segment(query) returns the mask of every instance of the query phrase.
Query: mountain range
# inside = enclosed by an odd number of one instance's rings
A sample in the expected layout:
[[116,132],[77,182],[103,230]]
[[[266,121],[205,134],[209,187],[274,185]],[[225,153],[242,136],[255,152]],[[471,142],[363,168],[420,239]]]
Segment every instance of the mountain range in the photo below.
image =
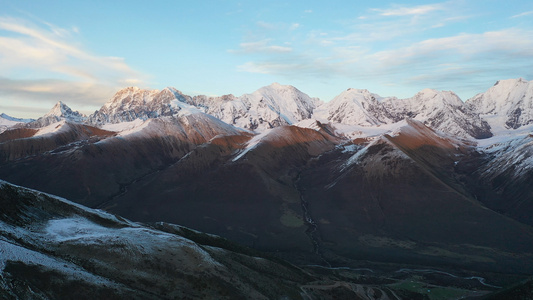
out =
[[[402,266],[407,270],[435,270],[442,273],[481,274],[492,283],[481,287],[491,289],[533,275],[533,83],[521,78],[498,81],[493,87],[463,102],[454,92],[425,89],[410,98],[382,97],[363,89],[347,89],[326,104],[292,87],[275,83],[239,97],[228,95],[218,97],[188,96],[173,88],[156,91],[130,87],[119,91],[96,112],[86,117],[60,102],[47,114],[36,120],[20,120],[7,124],[0,134],[0,178],[17,185],[60,196],[93,209],[100,209],[145,224],[166,222],[217,235],[244,246],[269,253],[299,266],[317,265],[327,268],[367,269],[388,272]],[[31,248],[36,246],[23,244],[11,235],[9,243]],[[344,285],[355,280],[335,277]],[[9,223],[27,229],[34,225]],[[13,119],[2,114],[0,121]]]

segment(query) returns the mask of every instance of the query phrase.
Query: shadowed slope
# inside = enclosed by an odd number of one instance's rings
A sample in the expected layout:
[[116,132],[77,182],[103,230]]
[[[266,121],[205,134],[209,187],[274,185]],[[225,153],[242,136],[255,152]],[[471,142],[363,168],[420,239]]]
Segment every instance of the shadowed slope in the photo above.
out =
[[259,299],[286,298],[301,299],[299,286],[313,278],[299,269],[289,264],[229,251],[216,247],[202,246],[176,234],[157,230],[142,226],[104,212],[88,209],[60,198],[0,182],[0,203],[3,209],[0,218],[0,293],[8,299],[36,298],[51,299],[67,298],[144,299],[171,299],[175,298],[208,299]]
[[412,122],[392,136],[385,136],[374,141],[362,149],[358,149],[346,160],[338,159],[342,154],[323,156],[309,169],[302,172],[298,185],[303,192],[303,196],[309,204],[308,209],[318,227],[321,240],[321,250],[331,262],[342,263],[346,258],[395,262],[407,262],[438,266],[451,266],[470,269],[529,273],[533,271],[533,232],[531,228],[489,210],[466,193],[460,182],[453,177],[454,161],[468,157],[469,146],[443,139],[421,124]]
[[124,186],[146,175],[164,168],[178,160],[197,146],[206,142],[218,135],[242,134],[239,130],[208,115],[199,113],[189,115],[146,120],[137,127],[117,134],[98,129],[94,131],[107,133],[102,136],[90,136],[87,131],[88,126],[68,123],[57,123],[59,127],[45,134],[25,139],[12,140],[0,145],[3,157],[15,157],[20,159],[4,162],[0,169],[0,176],[15,183],[68,197],[80,203],[91,206],[95,206],[122,192]]

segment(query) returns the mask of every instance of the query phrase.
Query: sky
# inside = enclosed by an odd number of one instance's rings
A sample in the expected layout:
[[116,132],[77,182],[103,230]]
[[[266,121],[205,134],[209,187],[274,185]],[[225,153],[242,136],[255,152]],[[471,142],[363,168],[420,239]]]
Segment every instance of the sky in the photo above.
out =
[[85,113],[91,113],[98,109],[120,89],[129,86],[160,90],[170,85],[189,95],[243,95],[275,82],[294,86],[312,97],[328,101],[348,88],[366,89],[381,96],[411,97],[424,88],[454,91],[464,100],[490,88],[497,80],[515,78],[533,79],[533,0],[497,1],[487,0],[413,1],[233,1],[229,0],[209,1],[75,1],[0,0],[0,111],[14,117],[37,118],[45,114],[58,101],[63,101],[73,109]]

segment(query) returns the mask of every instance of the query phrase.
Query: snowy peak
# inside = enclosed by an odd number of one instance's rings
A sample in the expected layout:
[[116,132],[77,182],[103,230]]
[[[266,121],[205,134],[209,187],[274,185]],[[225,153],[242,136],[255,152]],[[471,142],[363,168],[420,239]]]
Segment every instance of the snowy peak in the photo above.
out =
[[100,111],[110,111],[115,110],[118,108],[129,108],[133,106],[143,106],[151,102],[154,97],[160,91],[156,90],[147,90],[141,89],[137,87],[128,87],[118,91],[108,102],[104,104],[104,105]]
[[455,93],[447,91],[439,91],[432,89],[424,89],[411,98],[402,99],[390,98],[383,100],[385,106],[394,117],[395,121],[398,121],[407,117],[415,118],[419,120],[424,120],[429,118],[433,115],[447,111],[463,107],[463,103],[459,97]]
[[378,126],[391,121],[381,102],[383,100],[379,95],[371,93],[365,89],[354,89],[350,88],[343,92],[327,103],[319,107],[314,116],[319,119],[326,120],[337,123],[365,126]]
[[492,136],[489,126],[486,121],[482,120],[476,112],[469,109],[455,93],[448,91],[438,91],[431,89],[424,89],[411,98],[403,99],[399,99],[391,98],[384,100],[384,106],[389,112],[395,122],[408,118],[413,118],[436,130],[448,133],[457,136],[465,138],[486,138]]
[[191,108],[185,103],[189,101],[190,97],[184,95],[175,88],[168,87],[162,90],[151,90],[141,89],[137,87],[129,87],[119,91],[98,111],[89,117],[89,121],[93,124],[99,125],[109,123],[113,123],[130,122],[139,119],[145,120],[162,116],[171,116],[176,114],[183,108]]
[[76,123],[83,123],[88,119],[85,115],[73,110],[61,101],[58,101],[51,110],[42,117],[32,122],[28,123],[27,127],[34,128],[42,128],[55,123],[63,121],[68,121]]
[[252,110],[256,110],[258,114],[264,113],[267,118],[267,122],[271,120],[275,123],[278,122],[282,125],[290,125],[300,121],[311,117],[315,107],[313,99],[293,86],[274,83],[269,86],[263,87],[251,94],[242,96],[243,102],[249,102],[252,106]]
[[490,88],[484,93],[479,94],[470,99],[466,102],[468,106],[482,115],[490,124],[496,130],[516,129],[522,126],[533,124],[533,81],[528,81],[521,78],[497,81],[494,86]]
[[69,107],[61,101],[58,101],[54,106],[48,113],[43,116],[43,118],[51,117],[55,117],[64,118],[73,121],[83,121],[85,117],[85,116],[77,111],[72,111],[70,107]]
[[425,105],[432,108],[441,108],[446,105],[459,107],[463,106],[463,102],[454,92],[448,91],[439,91],[432,89],[424,89],[418,93],[414,96],[412,101],[418,102],[419,106],[423,106]]
[[83,115],[73,111],[60,101],[43,118],[49,120],[38,123],[41,127],[63,119],[78,122],[84,122],[97,126],[157,118],[164,116],[180,116],[201,113],[206,113],[236,127],[260,133],[265,130],[285,125],[292,125],[304,120],[313,119],[328,123],[371,128],[394,124],[408,118],[415,119],[436,130],[465,138],[487,138],[496,133],[533,123],[533,83],[521,78],[499,81],[485,93],[479,94],[465,103],[453,92],[425,89],[410,98],[382,97],[365,89],[347,89],[326,104],[302,92],[293,86],[275,83],[262,87],[254,92],[237,97],[231,94],[215,97],[202,95],[189,96],[172,87],[167,87],[162,90],[150,90],[131,86],[120,90],[97,111],[86,119]]
[[197,107],[229,124],[245,129],[262,132],[267,129],[277,127],[283,125],[290,125],[311,117],[316,106],[319,100],[310,97],[296,88],[292,86],[274,83],[261,88],[250,94],[245,94],[239,97],[228,95],[218,97],[196,96],[186,100],[186,102]]
[[23,119],[15,118],[1,112],[0,117],[0,133],[2,133],[9,128],[13,126],[22,124],[34,121],[33,119]]
[[424,89],[411,98],[401,99],[394,97],[383,98],[364,89],[348,89],[329,102],[319,107],[314,114],[315,118],[336,123],[372,127],[396,123],[408,118],[413,118],[437,130],[466,138],[472,137],[477,138],[491,137],[490,128],[487,123],[480,119],[477,114],[469,110],[455,93],[446,91],[438,91],[431,89]]
[[33,119],[27,119],[15,118],[8,115],[4,113],[1,113],[0,116],[0,131],[4,131],[1,129],[5,129],[5,127],[9,127],[22,123],[26,123],[34,121]]

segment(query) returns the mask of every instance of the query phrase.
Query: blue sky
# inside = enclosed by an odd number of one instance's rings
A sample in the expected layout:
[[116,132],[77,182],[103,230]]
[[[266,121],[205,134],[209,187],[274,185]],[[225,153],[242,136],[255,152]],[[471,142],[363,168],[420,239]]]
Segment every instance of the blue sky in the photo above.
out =
[[187,94],[223,95],[231,93],[238,96],[274,82],[293,85],[311,96],[327,101],[348,88],[365,88],[382,96],[410,97],[425,88],[455,91],[464,100],[487,89],[500,79],[517,78],[533,79],[533,1],[454,0],[446,1],[207,1],[12,1],[0,0],[0,111],[16,117],[40,117],[60,100],[76,110],[89,113],[97,109],[119,89],[128,86],[158,89],[171,85]]

